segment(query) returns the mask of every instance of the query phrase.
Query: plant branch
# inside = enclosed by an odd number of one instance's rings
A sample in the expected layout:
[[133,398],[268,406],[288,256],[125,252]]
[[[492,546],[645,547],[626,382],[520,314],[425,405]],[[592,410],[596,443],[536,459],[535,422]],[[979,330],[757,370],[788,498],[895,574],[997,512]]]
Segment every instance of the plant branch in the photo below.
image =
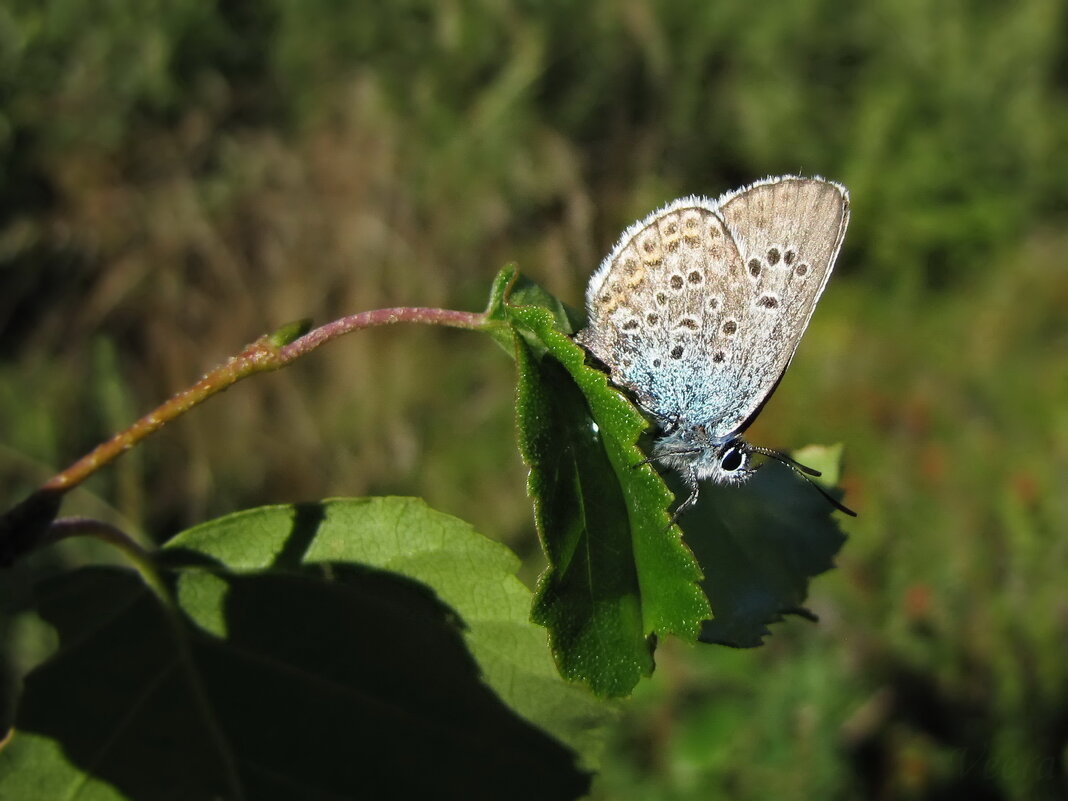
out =
[[485,314],[424,307],[397,307],[369,311],[344,317],[310,331],[306,323],[291,324],[260,338],[180,392],[51,478],[27,500],[0,518],[0,554],[6,555],[0,563],[8,562],[43,541],[52,518],[58,510],[58,498],[171,421],[218,393],[252,374],[277,370],[332,340],[351,332],[368,328],[401,323],[418,323],[477,330],[495,325]]
[[252,374],[277,370],[326,343],[352,331],[404,322],[432,324],[471,329],[477,329],[486,324],[485,315],[444,309],[412,307],[399,307],[370,311],[341,318],[311,331],[286,344],[280,345],[274,341],[274,335],[265,335],[205,375],[190,387],[180,392],[46,482],[42,488],[66,492],[79,484],[101,467],[113,461],[146,437],[215,394],[224,390]]

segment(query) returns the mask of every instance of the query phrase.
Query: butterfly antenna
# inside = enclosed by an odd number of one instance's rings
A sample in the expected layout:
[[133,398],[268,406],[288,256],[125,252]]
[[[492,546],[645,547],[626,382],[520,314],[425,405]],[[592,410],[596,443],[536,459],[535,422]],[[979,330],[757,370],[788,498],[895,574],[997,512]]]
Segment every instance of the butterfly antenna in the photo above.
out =
[[769,457],[773,458],[790,467],[796,472],[804,473],[809,476],[817,477],[821,477],[822,473],[793,459],[786,454],[781,452],[755,446],[751,446],[753,451]]
[[857,513],[846,506],[832,496],[820,485],[812,480],[809,476],[818,477],[822,476],[821,472],[800,463],[783,453],[769,449],[751,446],[752,451],[774,459],[785,465],[802,478],[819,492],[835,509],[853,517],[857,517]]

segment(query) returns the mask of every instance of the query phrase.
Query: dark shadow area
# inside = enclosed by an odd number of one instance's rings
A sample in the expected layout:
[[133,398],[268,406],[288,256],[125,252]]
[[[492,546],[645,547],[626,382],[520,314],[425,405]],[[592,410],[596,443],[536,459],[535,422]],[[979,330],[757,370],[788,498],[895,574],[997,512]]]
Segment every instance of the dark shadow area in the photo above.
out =
[[62,502],[63,492],[44,489],[39,489],[0,517],[0,568],[9,567],[20,557],[41,544],[48,528],[55,519]]
[[188,618],[179,619],[193,668],[190,672],[170,622],[136,576],[121,570],[85,569],[48,583],[41,601],[41,613],[59,631],[61,646],[57,656],[28,677],[16,728],[57,740],[70,763],[137,799],[231,797],[236,783],[250,799],[418,798],[517,799],[577,798],[587,791],[590,778],[576,768],[572,752],[510,711],[483,682],[462,636],[459,620],[422,585],[386,572],[332,564],[293,572],[239,576],[194,568],[177,577],[183,603],[212,633]]
[[997,777],[1007,776],[1022,786],[1038,788],[1035,798],[1068,798],[1068,786],[1060,766],[1066,719],[1063,714],[1050,726],[1038,726],[1031,732],[1037,748],[1025,755],[1005,756],[997,751],[998,723],[978,699],[968,700],[953,696],[927,676],[901,663],[882,665],[884,691],[888,700],[884,717],[878,725],[845,743],[844,750],[860,783],[864,797],[874,797],[891,782],[900,769],[899,764],[902,732],[919,732],[930,741],[932,748],[948,754],[948,765],[921,796],[928,801],[948,801],[965,798],[981,801],[998,801],[1016,796],[1006,793]]

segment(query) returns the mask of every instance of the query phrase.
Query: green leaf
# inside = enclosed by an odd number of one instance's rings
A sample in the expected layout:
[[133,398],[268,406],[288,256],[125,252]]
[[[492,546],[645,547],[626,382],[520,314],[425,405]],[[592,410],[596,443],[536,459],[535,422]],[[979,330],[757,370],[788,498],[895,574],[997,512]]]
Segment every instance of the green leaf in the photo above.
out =
[[[529,491],[534,501],[536,522],[550,564],[539,582],[532,618],[548,627],[554,656],[563,676],[586,682],[598,695],[627,695],[641,677],[652,672],[655,636],[674,634],[693,641],[711,610],[699,586],[702,573],[676,527],[670,526],[667,510],[673,498],[656,472],[646,464],[636,442],[648,424],[631,403],[608,384],[605,374],[585,365],[585,352],[560,330],[568,321],[558,304],[518,305],[515,293],[500,301],[492,313],[509,320],[515,328],[515,350],[519,375],[517,419],[521,452],[530,468]],[[524,284],[522,300],[539,302],[539,294]]]
[[0,798],[361,798],[370,787],[386,788],[395,797],[474,798],[576,798],[588,791],[588,778],[565,743],[583,753],[588,767],[611,709],[558,678],[544,645],[544,632],[526,620],[531,595],[514,576],[517,557],[461,522],[411,499],[385,498],[254,509],[195,527],[168,543],[162,575],[177,601],[172,609],[160,602],[130,570],[95,568],[73,572],[43,585],[39,612],[59,633],[57,655],[27,676],[15,733],[0,755]]
[[291,343],[305,334],[311,329],[313,322],[311,318],[304,318],[284,324],[269,335],[267,340],[275,347],[283,347]]
[[[538,285],[520,273],[513,263],[500,270],[493,283],[486,311],[487,320],[504,325],[492,325],[485,328],[508,353],[513,353],[513,311],[515,307],[528,305],[539,306],[551,313],[559,330],[570,334],[577,330],[576,320],[581,316]],[[545,350],[532,339],[532,344],[540,351]]]

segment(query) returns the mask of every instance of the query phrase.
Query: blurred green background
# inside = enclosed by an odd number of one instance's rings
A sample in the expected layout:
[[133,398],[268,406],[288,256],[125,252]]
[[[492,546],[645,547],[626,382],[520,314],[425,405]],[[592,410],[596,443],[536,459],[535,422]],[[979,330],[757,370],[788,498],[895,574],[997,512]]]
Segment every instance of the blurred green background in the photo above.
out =
[[[256,2],[9,0],[0,8],[0,489],[8,503],[259,335],[299,316],[325,320],[389,304],[481,309],[496,268],[508,261],[576,307],[590,274],[626,224],[680,194],[717,194],[770,174],[824,174],[852,190],[853,218],[839,266],[789,373],[750,436],[771,448],[844,442],[846,502],[860,511],[835,571],[815,581],[811,602],[822,622],[788,621],[757,651],[662,644],[656,674],[628,706],[596,787],[597,799],[1068,798],[1068,591],[1068,9],[1062,0],[924,3],[916,0],[755,2],[439,0],[376,3],[282,0]],[[158,541],[201,519],[254,504],[380,493],[418,494],[517,549],[535,576],[539,557],[512,428],[513,365],[486,337],[437,329],[397,328],[351,335],[285,371],[244,383],[173,425],[79,490],[67,505]]]

